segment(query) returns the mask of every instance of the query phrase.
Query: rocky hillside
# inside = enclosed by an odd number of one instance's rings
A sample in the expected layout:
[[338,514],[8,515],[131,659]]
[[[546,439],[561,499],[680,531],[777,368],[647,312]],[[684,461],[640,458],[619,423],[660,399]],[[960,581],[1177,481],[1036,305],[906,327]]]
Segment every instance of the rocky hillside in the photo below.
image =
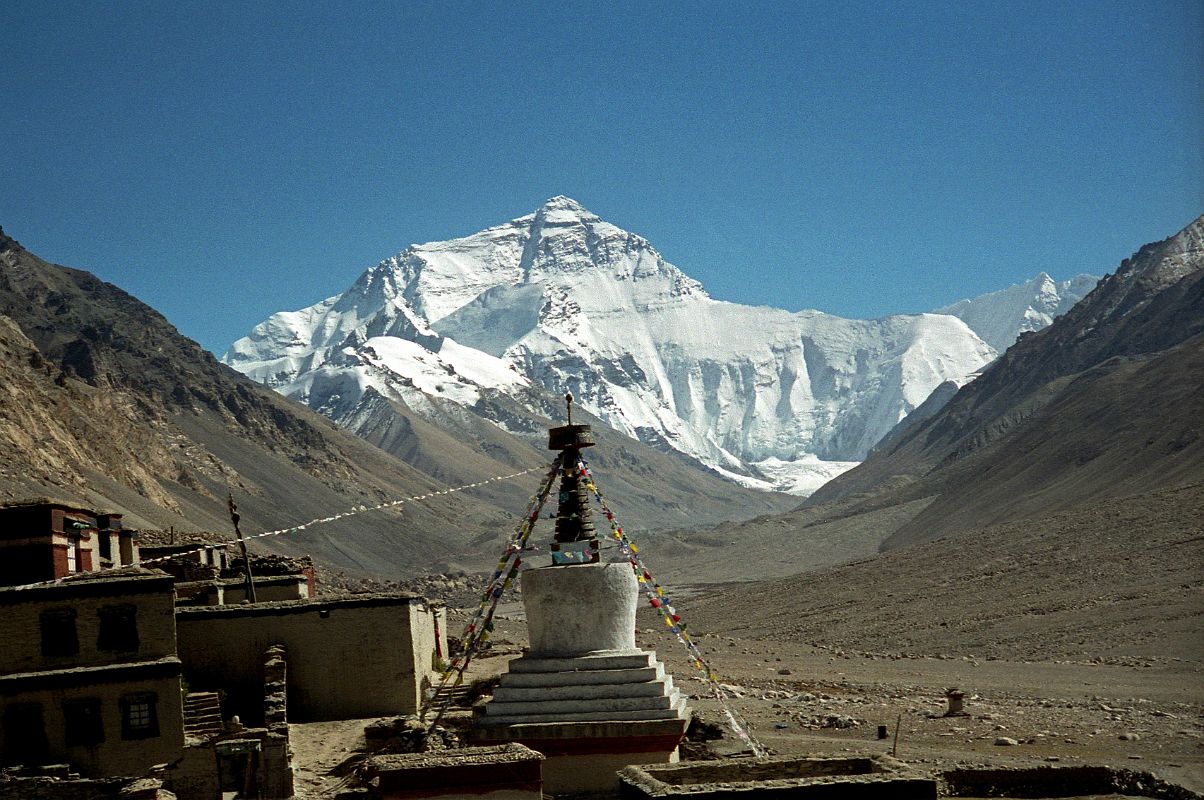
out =
[[[1186,663],[1197,675],[1204,624],[1200,577],[1204,551],[1204,217],[1165,241],[1145,246],[1073,309],[1042,332],[1027,334],[979,378],[926,418],[906,421],[866,462],[822,489],[798,510],[688,537],[665,537],[644,548],[649,563],[675,584],[730,583],[683,603],[696,630],[765,640],[769,648],[806,641],[837,657],[963,654],[970,682],[981,659],[1060,660],[1167,668]],[[729,582],[771,578],[744,586]]]
[[880,507],[935,497],[922,512],[891,535],[889,546],[941,536],[961,529],[1062,511],[1076,505],[1204,480],[1204,302],[1204,221],[1202,217],[1169,239],[1143,247],[1077,305],[1045,330],[1025,335],[975,381],[961,389],[937,414],[909,427],[858,468],[829,483],[808,501],[811,506],[861,496],[860,508]]
[[[0,500],[49,495],[128,513],[130,523],[139,527],[226,531],[225,494],[235,493],[247,532],[281,528],[349,509],[530,468],[539,471],[477,490],[348,518],[285,537],[263,539],[260,544],[287,552],[308,552],[336,568],[381,574],[427,566],[445,569],[488,562],[538,482],[549,454],[482,422],[446,429],[391,403],[388,414],[363,419],[366,434],[410,453],[408,464],[217,362],[145,304],[88,273],[48,264],[0,232],[0,444],[9,455],[0,469]],[[623,492],[632,525],[747,516],[785,507],[786,499],[742,489],[630,441],[598,455],[600,478],[606,463],[615,465],[616,499]]]
[[[1161,497],[1163,521],[1181,519],[1204,527],[1200,508],[1185,502],[1195,494],[1174,490],[1204,485],[1204,217],[1171,238],[1143,248],[1074,308],[1043,331],[1028,334],[967,387],[943,386],[878,445],[863,464],[822,488],[796,510],[712,529],[654,537],[646,544],[649,560],[677,581],[696,584],[792,576],[875,556],[880,551],[999,526],[1000,531],[1043,525],[1046,519],[1071,514],[1086,527],[1061,526],[1089,548],[1096,532],[1091,511],[1110,503],[1138,503],[1151,496]],[[1140,539],[1153,533],[1133,531]]]
[[840,651],[900,654],[972,654],[980,659],[1118,661],[1186,659],[1199,665],[1204,627],[1204,590],[1200,581],[1200,566],[1204,561],[1204,484],[1115,499],[1060,513],[964,531],[960,535],[930,541],[804,575],[716,591],[688,603],[690,620],[697,630],[788,643],[815,643]]

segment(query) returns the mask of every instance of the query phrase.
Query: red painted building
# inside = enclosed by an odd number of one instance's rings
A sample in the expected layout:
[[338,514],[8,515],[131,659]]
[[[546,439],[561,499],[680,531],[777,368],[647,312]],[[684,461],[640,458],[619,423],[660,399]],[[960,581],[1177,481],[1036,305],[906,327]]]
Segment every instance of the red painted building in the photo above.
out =
[[44,500],[0,505],[0,585],[18,585],[60,579],[69,575],[138,564],[139,557],[134,531],[122,529],[122,514],[97,512],[64,503]]

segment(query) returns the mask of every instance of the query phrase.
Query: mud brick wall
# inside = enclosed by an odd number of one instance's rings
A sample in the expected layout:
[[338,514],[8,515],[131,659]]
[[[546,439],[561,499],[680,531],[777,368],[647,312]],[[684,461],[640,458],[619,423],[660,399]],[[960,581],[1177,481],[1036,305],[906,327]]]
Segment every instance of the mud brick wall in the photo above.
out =
[[434,615],[443,613],[416,596],[368,595],[337,600],[261,603],[253,605],[179,608],[177,612],[178,647],[186,678],[194,690],[224,690],[227,694],[226,714],[239,714],[247,725],[264,722],[265,651],[274,644],[285,646],[287,666],[287,712],[289,720],[298,722],[413,713],[420,704],[423,688],[434,679]]
[[[179,665],[166,664],[141,669],[135,668],[127,679],[88,683],[82,676],[75,685],[52,685],[45,688],[30,688],[17,692],[0,694],[0,718],[10,705],[35,703],[41,706],[48,750],[46,763],[68,763],[81,774],[88,777],[112,775],[140,775],[153,765],[172,761],[180,756],[184,744]],[[64,703],[81,700],[99,701],[103,742],[91,745],[66,745]],[[127,696],[154,693],[159,734],[147,738],[123,739],[121,702]],[[0,741],[0,752],[17,750],[11,743]],[[153,676],[154,671],[172,671],[177,675]]]
[[1184,788],[1163,780],[1150,773],[1102,766],[1045,766],[1033,768],[1021,767],[985,769],[956,769],[945,772],[942,777],[945,795],[955,797],[1061,797],[1088,795],[1133,795],[1172,800],[1194,800],[1198,795]]
[[[175,654],[175,620],[171,578],[147,576],[130,579],[83,581],[20,591],[0,591],[0,614],[4,618],[5,634],[0,653],[0,675],[4,674],[154,660]],[[132,651],[109,651],[99,649],[100,613],[105,607],[135,605],[138,648]],[[59,656],[43,656],[42,651],[41,614],[47,611],[74,614],[78,646],[78,653]]]

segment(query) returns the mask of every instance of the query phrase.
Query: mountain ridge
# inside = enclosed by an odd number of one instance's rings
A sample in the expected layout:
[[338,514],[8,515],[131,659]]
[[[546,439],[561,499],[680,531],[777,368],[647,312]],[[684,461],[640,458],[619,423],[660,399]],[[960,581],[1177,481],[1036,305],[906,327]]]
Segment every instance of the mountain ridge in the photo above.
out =
[[[393,575],[397,570],[474,568],[492,560],[551,455],[467,414],[458,405],[449,412],[463,424],[452,434],[408,410],[390,406],[392,433],[378,428],[375,433],[408,441],[415,465],[393,456],[220,363],[148,306],[88,273],[48,263],[0,233],[0,442],[12,456],[0,470],[0,501],[47,494],[125,513],[132,527],[221,532],[229,529],[226,494],[235,494],[247,533],[290,527],[341,512],[527,470],[537,473],[394,508],[339,520],[280,537],[257,540],[257,545],[284,553],[308,552],[327,565],[354,572]],[[784,508],[793,501],[743,489],[633,443],[598,456],[599,478],[623,487],[648,484],[650,475],[665,476],[659,497],[644,491],[614,502],[634,529],[657,522],[682,524],[696,518],[715,521]]]
[[[846,320],[812,310],[793,312],[714,300],[699,283],[668,262],[642,237],[612,225],[560,195],[529,214],[461,238],[412,246],[364,271],[347,291],[302,310],[274,314],[232,345],[223,360],[257,380],[317,408],[329,406],[328,397],[314,396],[311,375],[343,370],[346,388],[371,382],[357,364],[371,347],[377,365],[403,383],[432,368],[459,375],[467,347],[485,356],[494,375],[513,373],[556,395],[572,390],[580,405],[622,433],[664,449],[677,450],[740,483],[763,488],[785,484],[811,488],[863,456],[875,442],[944,380],[964,381],[996,354],[961,321],[947,315],[897,315],[874,320]],[[382,336],[418,344],[432,356],[381,341]],[[510,391],[521,401],[523,389],[496,384],[484,388]],[[476,388],[455,389],[471,407]]]
[[1027,334],[935,414],[913,426],[857,468],[831,481],[805,502],[813,506],[862,498],[861,504],[879,506],[936,496],[918,515],[894,531],[884,546],[894,547],[951,533],[970,524],[997,524],[1123,493],[1157,490],[1172,483],[1204,479],[1204,451],[1199,420],[1204,419],[1204,399],[1198,390],[1204,334],[1204,220],[1203,216],[1172,237],[1142,247],[1072,309],[1041,331]]
[[963,320],[985,341],[1002,354],[1021,334],[1046,327],[1090,292],[1100,279],[1095,275],[1081,274],[1065,281],[1056,281],[1042,270],[1032,279],[1003,289],[966,299],[935,309],[934,313],[950,314]]

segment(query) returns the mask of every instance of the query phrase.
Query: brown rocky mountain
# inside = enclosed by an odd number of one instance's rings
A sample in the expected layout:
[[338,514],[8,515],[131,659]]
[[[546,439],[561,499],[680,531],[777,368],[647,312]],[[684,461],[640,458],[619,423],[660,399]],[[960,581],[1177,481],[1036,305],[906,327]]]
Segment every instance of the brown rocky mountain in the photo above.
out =
[[881,447],[864,464],[829,483],[806,502],[813,509],[835,501],[857,501],[844,514],[925,500],[924,508],[892,532],[884,546],[892,547],[982,526],[1048,514],[1100,500],[1204,481],[1204,274],[1204,216],[1174,236],[1140,249],[1076,306],[1044,330],[1026,335],[931,417],[912,425]]
[[[1061,527],[1091,546],[1093,510],[1113,502],[1140,503],[1153,492],[1163,499],[1163,519],[1189,519],[1204,527],[1201,509],[1185,501],[1195,494],[1172,489],[1204,485],[1204,221],[1202,217],[1170,239],[1143,247],[1077,305],[1043,331],[1027,334],[980,376],[955,394],[946,386],[889,434],[862,464],[825,485],[796,510],[701,532],[654,537],[648,558],[679,584],[784,577],[863,559],[887,550],[938,538],[977,534],[993,526],[1039,526],[1047,519],[1079,512],[1084,528]],[[1023,558],[1021,539],[1013,540],[1017,558]]]
[[686,603],[694,630],[785,643],[814,643],[841,651],[935,655],[949,653],[1015,660],[1154,660],[1162,663],[1183,659],[1195,664],[1193,682],[1200,688],[1200,643],[1204,634],[1204,587],[1200,579],[1204,556],[1204,483],[1104,501],[1059,513],[978,528],[795,576],[732,587]]
[[[44,262],[0,231],[0,444],[7,456],[0,467],[0,501],[44,495],[126,512],[128,521],[137,527],[228,531],[224,497],[233,490],[248,533],[285,527],[346,510],[530,468],[538,472],[430,501],[351,517],[288,536],[263,539],[261,545],[284,552],[307,552],[334,567],[389,576],[416,567],[448,568],[490,562],[539,479],[551,454],[492,425],[463,419],[437,426],[380,397],[377,413],[364,415],[361,439],[224,366],[143,303],[90,274]],[[630,526],[681,525],[696,518],[712,523],[787,508],[792,499],[744,490],[693,465],[602,430],[596,465],[602,482],[611,484]]]
[[[697,534],[656,537],[644,548],[648,564],[672,587],[695,635],[712,634],[703,644],[719,648],[725,635],[759,643],[762,653],[782,655],[790,648],[809,644],[830,657],[827,669],[852,676],[851,661],[912,658],[951,659],[949,683],[980,688],[982,660],[1004,659],[1010,686],[1023,685],[1025,664],[1055,661],[1139,667],[1199,694],[1204,630],[1204,255],[1204,218],[1173,237],[1142,248],[1071,311],[1042,332],[1026,335],[977,379],[921,418],[905,421],[861,465],[823,488],[799,509]],[[1083,675],[1081,684],[1108,694],[1117,675]],[[906,668],[933,671],[932,661]]]

